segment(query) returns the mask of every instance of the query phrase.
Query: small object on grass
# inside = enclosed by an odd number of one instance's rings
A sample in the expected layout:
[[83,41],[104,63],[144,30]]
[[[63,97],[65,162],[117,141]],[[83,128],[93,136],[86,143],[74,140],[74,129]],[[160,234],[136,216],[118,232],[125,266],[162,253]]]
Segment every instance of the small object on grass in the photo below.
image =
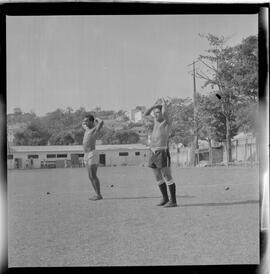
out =
[[51,194],[49,193],[51,192],[47,192],[47,195]]
[[220,101],[221,97],[219,94],[216,94],[216,96]]
[[227,187],[225,189],[226,191],[230,189],[231,188]]
[[112,187],[114,187],[114,185],[109,186]]

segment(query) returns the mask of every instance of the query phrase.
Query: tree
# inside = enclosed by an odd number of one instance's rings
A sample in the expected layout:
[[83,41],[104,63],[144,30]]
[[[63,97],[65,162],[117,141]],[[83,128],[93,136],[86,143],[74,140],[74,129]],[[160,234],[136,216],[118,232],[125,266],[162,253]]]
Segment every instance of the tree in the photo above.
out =
[[[168,110],[168,114],[172,122],[170,134],[170,141],[177,144],[181,143],[185,146],[189,146],[193,139],[193,122],[194,124],[193,115],[193,104],[190,98],[184,98],[186,99],[178,98],[168,98],[166,101],[167,108]],[[150,118],[143,120],[143,125],[150,135],[153,130],[154,124],[154,120]],[[158,103],[159,99],[155,102]]]
[[63,137],[63,145],[70,145],[74,144],[74,137],[72,133],[71,132],[67,132]]
[[37,118],[36,114],[34,112],[26,113],[22,113],[21,109],[18,108],[14,114],[8,114],[7,117],[7,121],[8,125],[10,125],[20,123],[26,123],[28,124],[33,121]]
[[21,115],[22,113],[22,112],[21,108],[17,108],[19,107],[15,108],[14,107],[13,111],[15,115]]
[[193,115],[193,104],[190,98],[183,99],[179,98],[172,98],[167,102],[168,112],[169,116],[172,121],[171,131],[170,135],[171,141],[172,139],[174,143],[181,143],[185,146],[187,146],[192,142],[193,138],[193,122],[194,124]]
[[251,103],[251,104],[240,107],[236,114],[236,122],[239,127],[240,130],[246,133],[251,133],[255,136],[258,131],[257,125],[258,123],[258,104],[256,103]]
[[49,139],[49,133],[47,130],[42,124],[39,119],[37,119],[29,124],[25,130],[15,133],[14,138],[14,144],[17,145],[46,145]]
[[15,133],[14,136],[14,142],[13,140],[14,145],[20,146],[24,145],[28,145],[29,144],[28,140],[29,141],[26,136],[24,132],[25,131],[19,131]]
[[65,128],[64,127],[63,121],[65,120],[65,111],[59,108],[54,111],[49,113],[48,112],[44,119],[44,122],[49,131],[52,131],[52,133],[55,131],[59,131]]
[[[208,141],[209,147],[209,161],[212,165],[212,148],[211,141],[213,140],[219,142],[223,142],[226,138],[226,118],[223,113],[219,105],[219,102],[215,94],[211,94],[207,96],[203,95],[197,94],[198,106],[198,134],[200,139]],[[233,136],[237,134],[238,128],[235,122],[235,117],[231,119],[230,135]]]
[[103,128],[100,130],[103,130],[103,134],[101,138],[103,144],[113,144],[114,140],[116,140],[115,133],[116,132],[112,130],[107,128]]
[[128,121],[129,119],[126,114],[126,111],[122,110],[120,110],[115,114],[115,118],[120,117],[121,117],[121,120],[124,121]]
[[119,141],[120,144],[133,144],[138,142],[140,138],[138,134],[135,132],[131,130],[121,130],[116,132],[116,137]]
[[136,143],[138,142],[140,138],[138,134],[135,132],[131,130],[120,130],[116,131],[108,129],[105,129],[101,139],[104,144],[131,144]]
[[[248,98],[254,98],[256,91],[257,82],[256,77],[256,68],[252,69],[253,65],[257,62],[256,51],[256,45],[254,37],[244,40],[240,46],[230,47],[226,46],[226,40],[223,36],[219,37],[209,34],[205,36],[209,43],[210,47],[207,55],[200,55],[199,60],[203,66],[203,68],[196,72],[196,76],[205,80],[203,88],[210,85],[213,90],[218,93],[220,99],[219,104],[226,122],[226,144],[227,160],[231,161],[232,157],[231,152],[231,140],[233,131],[231,128],[233,125],[235,120],[236,114],[239,109]],[[248,75],[250,75],[251,80],[247,80]]]
[[51,145],[73,145],[75,141],[75,139],[73,133],[69,131],[60,131],[60,132],[52,134],[50,137],[49,141]]
[[235,98],[232,87],[233,71],[232,54],[233,56],[232,48],[225,46],[226,40],[223,36],[219,37],[215,36],[209,33],[206,37],[210,45],[210,49],[207,51],[209,55],[200,55],[199,60],[203,64],[206,71],[196,72],[197,76],[205,80],[205,83],[203,87],[210,85],[213,90],[215,86],[218,88],[217,91],[220,95],[221,109],[226,121],[226,141],[227,161],[231,161],[231,137],[230,133],[231,119],[231,115],[233,111],[234,104],[233,100]]
[[234,68],[235,75],[234,76],[234,82],[235,86],[238,91],[240,96],[246,101],[244,102],[251,103],[258,102],[258,37],[253,35],[242,40],[242,43],[236,46],[235,49],[236,52]]
[[65,129],[69,128],[70,129],[72,128],[74,123],[73,118],[74,120],[73,109],[71,107],[67,107],[63,112],[62,119],[61,121],[62,125]]
[[81,145],[83,141],[84,131],[81,127],[80,128],[76,128],[72,131],[72,135],[74,139],[74,144],[79,145]]

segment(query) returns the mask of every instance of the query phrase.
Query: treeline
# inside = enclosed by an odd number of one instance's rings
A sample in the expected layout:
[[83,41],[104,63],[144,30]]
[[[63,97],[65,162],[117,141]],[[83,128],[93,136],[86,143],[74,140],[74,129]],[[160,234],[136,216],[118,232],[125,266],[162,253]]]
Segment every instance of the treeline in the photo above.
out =
[[[256,125],[258,110],[258,36],[250,36],[243,40],[239,45],[231,47],[227,46],[225,38],[209,34],[201,37],[209,42],[209,48],[206,53],[197,58],[195,76],[204,80],[204,85],[197,94],[195,107],[192,98],[169,98],[167,102],[170,114],[173,121],[170,141],[176,143],[181,143],[186,146],[193,144],[195,134],[200,139],[207,140],[211,146],[211,141],[226,142],[228,157],[231,157],[231,139],[239,132],[250,132],[255,134],[257,132]],[[57,110],[48,114],[44,117],[38,117],[34,114],[18,114],[22,122],[27,122],[27,126],[15,135],[14,144],[23,145],[70,144],[81,144],[83,136],[83,130],[80,123],[87,111],[83,108],[73,111],[70,107],[65,110]],[[90,113],[105,120],[105,126],[101,131],[99,137],[104,144],[133,143],[140,141],[138,134],[132,130],[133,124],[128,123],[128,119],[123,110],[117,112],[111,111],[104,111],[98,108]],[[106,119],[115,120],[121,117],[122,129],[113,129],[106,126]],[[154,126],[151,122],[143,121],[141,126],[146,132],[150,132]],[[203,91],[208,87],[211,91]]]
[[[105,144],[122,144],[137,143],[140,138],[138,134],[131,129],[130,130],[131,125],[127,125],[128,118],[126,116],[123,110],[117,112],[111,111],[104,111],[99,108],[91,111],[87,111],[83,108],[74,111],[71,107],[64,109],[58,109],[52,112],[48,113],[43,117],[39,117],[32,113],[23,113],[20,111],[14,114],[8,114],[7,121],[9,126],[20,123],[24,126],[15,133],[13,141],[14,145],[72,145],[81,144],[82,142],[84,131],[81,126],[83,118],[87,114],[91,114],[104,120],[105,121],[105,125],[101,130],[98,137]],[[121,122],[114,123],[117,125],[122,124],[122,129],[118,130],[114,130],[106,125],[106,120],[112,120],[120,117]]]

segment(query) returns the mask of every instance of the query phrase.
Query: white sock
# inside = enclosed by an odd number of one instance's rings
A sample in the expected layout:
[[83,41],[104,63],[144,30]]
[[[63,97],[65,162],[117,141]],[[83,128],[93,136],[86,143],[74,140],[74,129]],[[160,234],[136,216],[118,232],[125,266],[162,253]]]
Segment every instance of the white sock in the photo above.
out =
[[159,182],[158,180],[158,185],[161,185],[166,182],[164,180],[160,180]]
[[167,181],[166,182],[168,186],[174,184],[174,182],[172,178],[171,180]]

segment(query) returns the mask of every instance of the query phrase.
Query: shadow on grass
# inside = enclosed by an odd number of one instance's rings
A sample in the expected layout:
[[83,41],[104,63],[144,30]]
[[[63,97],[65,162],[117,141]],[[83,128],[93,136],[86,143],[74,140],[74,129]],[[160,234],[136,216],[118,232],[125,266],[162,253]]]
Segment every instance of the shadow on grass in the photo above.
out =
[[[157,199],[161,197],[159,196],[150,196],[152,197],[146,196],[142,196],[138,197],[117,197],[103,198],[104,200],[108,200],[121,199],[119,200],[126,199]],[[177,195],[178,198],[195,198],[196,196],[183,195],[181,196]]]
[[231,202],[221,203],[205,203],[189,204],[182,204],[178,205],[181,207],[185,207],[202,206],[221,206],[234,205],[251,204],[255,204],[260,202],[257,200],[248,200],[246,201]]

